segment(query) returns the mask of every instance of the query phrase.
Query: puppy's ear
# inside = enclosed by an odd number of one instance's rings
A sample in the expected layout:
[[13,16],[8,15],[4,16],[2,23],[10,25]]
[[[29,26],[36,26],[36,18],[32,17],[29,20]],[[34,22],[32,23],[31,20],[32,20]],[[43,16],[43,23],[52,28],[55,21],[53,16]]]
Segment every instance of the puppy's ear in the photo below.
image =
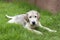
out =
[[28,15],[27,13],[24,17],[24,19],[28,22],[29,22]]
[[40,18],[40,13],[37,13],[37,17],[39,21]]

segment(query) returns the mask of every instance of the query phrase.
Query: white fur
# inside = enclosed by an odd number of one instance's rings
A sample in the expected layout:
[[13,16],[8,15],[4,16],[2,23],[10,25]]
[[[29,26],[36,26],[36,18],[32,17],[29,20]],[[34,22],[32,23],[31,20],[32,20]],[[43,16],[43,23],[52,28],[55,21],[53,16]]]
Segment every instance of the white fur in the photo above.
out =
[[[25,14],[18,15],[14,16],[9,16],[7,15],[5,16],[12,19],[7,22],[10,23],[22,24],[24,28],[26,28],[31,31],[35,32],[39,34],[43,34],[41,32],[34,29],[36,27],[40,27],[47,30],[51,32],[57,32],[54,30],[52,30],[46,27],[43,27],[39,21],[38,18],[38,14],[37,16],[38,12],[34,10],[32,10],[30,11]],[[25,18],[25,17],[30,21],[28,23],[26,19]],[[35,25],[32,25],[32,22],[35,22]],[[30,17],[31,15],[31,19]],[[35,16],[36,16],[36,17],[35,18]]]

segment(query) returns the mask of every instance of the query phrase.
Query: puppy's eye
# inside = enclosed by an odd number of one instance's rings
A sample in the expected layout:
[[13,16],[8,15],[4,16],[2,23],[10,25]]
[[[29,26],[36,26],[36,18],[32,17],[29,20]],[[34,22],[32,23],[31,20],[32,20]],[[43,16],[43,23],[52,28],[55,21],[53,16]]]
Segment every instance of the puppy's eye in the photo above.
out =
[[32,16],[28,17],[31,18],[31,17]]
[[35,18],[37,17],[36,15]]

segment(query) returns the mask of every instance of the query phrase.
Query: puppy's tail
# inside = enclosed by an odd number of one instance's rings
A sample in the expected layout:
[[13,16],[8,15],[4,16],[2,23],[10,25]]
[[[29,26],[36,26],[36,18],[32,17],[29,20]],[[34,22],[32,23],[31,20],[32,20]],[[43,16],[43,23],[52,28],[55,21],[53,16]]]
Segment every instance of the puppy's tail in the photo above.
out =
[[12,18],[14,17],[10,16],[6,15],[7,18]]

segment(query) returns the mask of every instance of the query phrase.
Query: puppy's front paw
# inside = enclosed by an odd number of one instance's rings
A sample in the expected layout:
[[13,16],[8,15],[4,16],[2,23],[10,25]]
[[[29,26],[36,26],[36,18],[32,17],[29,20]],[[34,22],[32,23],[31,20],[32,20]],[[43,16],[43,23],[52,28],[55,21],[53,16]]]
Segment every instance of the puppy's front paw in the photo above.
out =
[[55,30],[50,30],[50,32],[58,32]]

